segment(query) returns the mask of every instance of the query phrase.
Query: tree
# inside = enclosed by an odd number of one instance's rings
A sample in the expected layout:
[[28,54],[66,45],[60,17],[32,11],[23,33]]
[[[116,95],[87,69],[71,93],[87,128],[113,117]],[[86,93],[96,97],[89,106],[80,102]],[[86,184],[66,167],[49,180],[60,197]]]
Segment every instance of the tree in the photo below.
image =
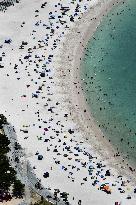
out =
[[15,180],[13,186],[13,196],[17,198],[23,198],[23,197],[25,190],[25,185],[24,185],[19,181],[21,180]]
[[0,114],[0,129],[4,128],[3,127],[3,124],[7,124],[7,120],[5,116],[2,114]]

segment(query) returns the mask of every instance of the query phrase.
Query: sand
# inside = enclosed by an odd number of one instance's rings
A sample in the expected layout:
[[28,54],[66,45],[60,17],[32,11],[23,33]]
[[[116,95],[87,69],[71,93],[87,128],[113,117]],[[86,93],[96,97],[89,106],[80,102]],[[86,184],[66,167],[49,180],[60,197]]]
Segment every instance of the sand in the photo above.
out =
[[4,202],[0,202],[1,205],[17,205],[23,201],[20,199],[13,199],[10,201]]
[[[73,118],[83,135],[87,142],[91,143],[94,148],[106,161],[107,158],[107,163],[112,167],[116,169],[119,173],[117,174],[123,174],[127,176],[131,181],[135,181],[136,179],[134,174],[131,175],[128,162],[120,156],[117,155],[118,151],[114,149],[110,142],[105,138],[103,138],[104,135],[101,130],[96,124],[95,120],[93,118],[87,103],[83,92],[82,83],[80,75],[80,65],[81,61],[84,57],[84,50],[86,47],[87,43],[93,35],[95,31],[99,25],[102,19],[102,16],[105,16],[112,8],[114,2],[114,6],[123,2],[122,0],[118,1],[111,1],[108,6],[102,6],[104,7],[99,6],[93,9],[92,8],[84,15],[80,21],[76,23],[75,27],[72,29],[71,33],[67,35],[65,43],[63,43],[63,48],[61,56],[62,56],[61,63],[65,69],[65,76],[62,81],[62,85],[65,83],[64,89],[68,88],[67,90],[69,94],[69,99],[71,99],[71,108],[73,111]],[[69,88],[68,85],[70,83],[72,84]],[[92,19],[91,24],[90,19]],[[96,11],[100,10],[100,12]],[[61,72],[61,66],[60,69]],[[59,69],[58,72],[59,74]],[[70,93],[69,91],[70,88]]]
[[[88,116],[84,115],[82,111],[88,108],[84,102],[84,97],[80,90],[81,84],[77,84],[81,95],[77,97],[77,90],[73,84],[79,76],[79,65],[80,59],[83,55],[83,48],[82,44],[85,45],[91,35],[96,29],[100,22],[103,12],[111,7],[106,3],[101,5],[100,2],[96,7],[97,1],[90,1],[84,0],[83,2],[61,1],[57,0],[49,1],[45,5],[43,0],[23,0],[13,8],[9,8],[7,12],[0,14],[0,40],[2,60],[1,65],[4,66],[1,70],[0,83],[0,113],[4,114],[9,122],[14,126],[18,141],[25,150],[26,154],[26,158],[31,164],[36,175],[41,181],[42,185],[52,193],[58,188],[61,192],[69,192],[68,199],[71,205],[81,204],[84,205],[92,204],[101,205],[99,204],[112,205],[116,202],[122,202],[123,205],[135,205],[135,199],[134,188],[125,176],[122,177],[118,175],[118,166],[111,167],[110,164],[116,162],[111,159],[111,155],[106,147],[110,146],[106,141],[94,136],[101,134],[99,130],[94,127],[93,119],[90,116],[92,128],[86,130]],[[107,182],[111,190],[111,194],[107,194],[100,190],[101,185]],[[102,156],[100,150],[102,146],[106,153]],[[49,172],[49,177],[45,178],[43,174]],[[42,155],[42,160],[38,160],[38,155]],[[5,40],[11,39],[11,43],[6,43]],[[62,5],[66,7],[64,12],[62,12]],[[129,195],[133,198],[131,200],[127,199]],[[96,14],[98,21],[93,19]],[[93,18],[91,26],[89,19]],[[110,172],[110,177],[104,175]],[[83,32],[75,35],[77,31]],[[23,157],[20,161],[24,161]],[[59,192],[58,197],[61,197]],[[82,39],[86,37],[85,41]]]

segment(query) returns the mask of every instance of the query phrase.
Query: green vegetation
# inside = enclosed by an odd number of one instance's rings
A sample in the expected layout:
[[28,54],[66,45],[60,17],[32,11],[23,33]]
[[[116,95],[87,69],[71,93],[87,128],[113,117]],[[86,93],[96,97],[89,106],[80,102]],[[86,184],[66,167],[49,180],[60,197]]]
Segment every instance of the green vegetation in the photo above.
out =
[[1,114],[0,115],[0,129],[2,129],[4,124],[7,124],[7,120],[5,116]]
[[[17,179],[16,174],[16,172],[11,166],[8,159],[7,154],[10,150],[9,146],[10,142],[4,133],[0,132],[0,201],[6,200],[10,200],[12,197],[19,198],[23,198],[25,190],[25,185],[21,183],[21,181]],[[32,205],[53,205],[53,204],[45,200],[41,197],[43,199],[38,198],[40,199]],[[4,123],[5,124],[7,124],[7,120],[6,120],[5,116],[4,116],[0,114],[0,130],[2,131]],[[16,141],[15,146],[15,150],[17,150],[21,148],[21,147]],[[10,189],[12,185],[12,193],[10,193]],[[4,194],[7,193],[6,195]]]
[[[8,197],[11,186],[13,187],[13,191],[12,196],[18,198],[22,198],[24,194],[24,186],[16,177],[16,172],[11,166],[9,163],[9,162],[8,158],[6,154],[10,151],[9,146],[10,142],[6,136],[4,134],[0,133],[0,195],[1,193],[0,198],[2,200],[6,199],[4,197],[4,193],[8,193]],[[0,128],[2,131],[3,125],[3,124],[7,124],[7,121],[5,117],[6,116],[0,115]]]
[[19,0],[5,0],[7,1],[3,0],[5,1],[0,2],[0,11],[6,11],[8,7],[13,6],[14,6],[14,3],[19,3]]
[[13,196],[17,198],[22,198],[22,197],[24,194],[24,188],[25,186],[20,182],[21,181],[16,179],[14,182],[13,191]]
[[8,146],[10,142],[9,141],[3,134],[0,134],[0,157],[9,152],[9,147]]
[[0,158],[0,168],[1,166],[0,173],[0,190],[3,190],[5,192],[9,191],[10,189],[11,184],[13,184],[15,180],[15,175],[16,173],[12,167],[11,167],[7,158],[5,155],[1,155]]
[[32,190],[31,191],[31,204],[29,205],[55,205],[53,204],[47,200],[49,200],[49,198],[45,200],[43,196],[41,196]]
[[44,200],[37,202],[33,205],[53,205],[53,204]]

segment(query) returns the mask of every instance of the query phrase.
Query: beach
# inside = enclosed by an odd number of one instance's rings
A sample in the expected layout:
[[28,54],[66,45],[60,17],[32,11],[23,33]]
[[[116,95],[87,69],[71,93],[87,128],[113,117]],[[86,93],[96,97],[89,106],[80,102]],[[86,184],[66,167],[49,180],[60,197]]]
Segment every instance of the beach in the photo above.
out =
[[13,199],[10,201],[1,203],[0,201],[0,204],[3,205],[17,205],[22,202],[21,201],[20,199]]
[[[114,157],[115,152],[111,144],[101,137],[102,133],[96,126],[86,104],[80,78],[80,64],[84,54],[84,50],[88,41],[95,31],[104,15],[108,12],[117,1],[109,1],[110,3],[99,1],[73,1],[49,1],[45,2],[41,0],[23,0],[18,4],[10,8],[4,13],[0,13],[0,55],[2,58],[1,62],[0,89],[0,113],[4,114],[15,130],[19,144],[23,147],[26,153],[26,160],[28,160],[36,176],[41,180],[41,184],[52,193],[57,189],[59,198],[61,198],[61,192],[68,192],[68,200],[70,204],[75,205],[103,204],[108,205],[113,205],[117,202],[122,202],[122,205],[135,205],[134,180],[134,176],[127,173],[127,169],[126,165],[119,162],[122,160]],[[111,194],[108,194],[104,191],[100,190],[103,184],[108,184]],[[23,156],[20,161],[24,160]]]
[[[130,166],[127,160],[121,156],[116,154],[119,152],[111,146],[111,144],[108,140],[104,138],[104,134],[98,126],[90,113],[90,110],[87,103],[83,90],[83,85],[81,81],[80,72],[81,62],[84,57],[84,51],[86,48],[87,43],[93,35],[102,20],[102,16],[106,16],[112,8],[113,2],[109,2],[109,5],[100,9],[100,14],[98,10],[100,7],[100,4],[98,8],[91,9],[91,15],[89,10],[80,21],[76,25],[72,30],[71,33],[67,35],[67,38],[63,47],[64,49],[62,53],[62,63],[65,68],[65,76],[63,81],[63,85],[66,84],[63,88],[68,87],[68,81],[72,84],[71,89],[69,93],[69,98],[71,98],[71,108],[73,111],[73,117],[79,128],[87,142],[93,144],[94,148],[103,158],[108,160],[108,164],[121,171],[119,173],[124,175],[130,176],[130,171],[129,166]],[[120,4],[124,1],[114,1],[114,5]],[[131,180],[135,182],[135,177],[132,171]],[[90,19],[96,19],[91,24]],[[71,61],[68,63],[68,59]],[[65,51],[67,47],[67,52]],[[72,70],[69,72],[70,68]],[[134,165],[133,169],[136,167]],[[98,142],[101,141],[101,143]],[[86,137],[85,135],[86,132]]]

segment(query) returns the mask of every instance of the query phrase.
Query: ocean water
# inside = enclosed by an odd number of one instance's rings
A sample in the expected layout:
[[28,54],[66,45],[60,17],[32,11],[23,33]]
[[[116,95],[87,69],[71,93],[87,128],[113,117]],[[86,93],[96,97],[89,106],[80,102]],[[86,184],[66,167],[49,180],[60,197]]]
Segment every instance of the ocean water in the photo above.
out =
[[111,12],[105,17],[103,19],[100,25],[94,35],[89,41],[86,49],[84,58],[81,64],[81,75],[82,83],[83,87],[90,110],[97,124],[103,132],[105,137],[112,143],[117,151],[131,163],[136,164],[136,0],[126,0],[124,4],[121,4],[113,8]]

